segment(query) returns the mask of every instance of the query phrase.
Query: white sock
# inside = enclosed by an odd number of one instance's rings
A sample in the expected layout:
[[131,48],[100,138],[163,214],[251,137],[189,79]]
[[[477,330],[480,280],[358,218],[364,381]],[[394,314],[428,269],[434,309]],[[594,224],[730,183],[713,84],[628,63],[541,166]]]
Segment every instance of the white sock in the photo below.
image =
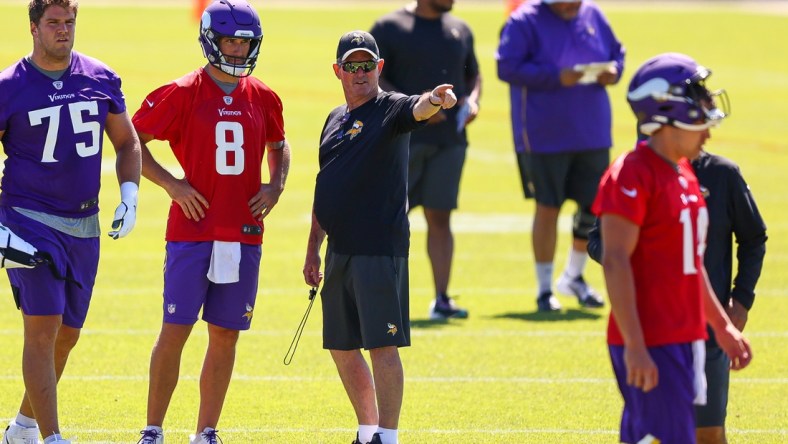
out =
[[15,423],[20,426],[27,428],[33,428],[37,426],[37,422],[35,418],[31,418],[24,415],[21,412],[16,415]]
[[163,430],[162,427],[153,425],[147,425],[144,430],[154,430],[160,433],[161,434],[163,434]]
[[378,427],[377,432],[380,435],[382,444],[398,444],[398,434],[397,429],[389,429]]
[[586,251],[577,251],[573,249],[575,248],[570,248],[569,256],[566,267],[564,273],[569,277],[573,279],[581,276],[586,264],[588,256]]
[[378,425],[358,425],[358,438],[360,443],[367,443],[371,440],[373,435],[378,429]]
[[50,444],[54,442],[62,439],[62,436],[59,434],[54,434],[44,439],[44,444]]
[[542,295],[541,294],[552,291],[553,262],[536,262],[536,271],[538,283],[538,294]]

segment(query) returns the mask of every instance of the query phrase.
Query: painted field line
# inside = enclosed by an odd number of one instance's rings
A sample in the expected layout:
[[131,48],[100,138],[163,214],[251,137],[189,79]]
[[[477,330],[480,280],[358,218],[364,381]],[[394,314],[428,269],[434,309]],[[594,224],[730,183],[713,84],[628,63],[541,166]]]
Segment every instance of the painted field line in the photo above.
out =
[[[468,376],[439,377],[417,376],[406,376],[406,382],[411,383],[446,384],[465,384],[469,383],[484,384],[535,384],[570,385],[575,384],[614,385],[613,377],[597,378],[554,378],[532,377]],[[264,375],[240,375],[233,375],[234,380],[246,382],[333,382],[338,381],[338,376],[286,376]],[[63,375],[62,380],[82,382],[127,381],[135,382],[148,380],[148,375]],[[733,376],[730,384],[763,385],[788,385],[788,378],[740,378]],[[0,375],[0,381],[22,381],[21,375]],[[181,375],[179,380],[192,381],[199,381],[199,375]]]
[[[537,330],[533,331],[490,329],[477,330],[471,329],[445,331],[427,330],[412,327],[411,336],[416,337],[472,337],[476,338],[493,337],[560,337],[597,339],[605,337],[605,331],[573,330]],[[83,329],[81,336],[158,336],[159,329]],[[292,336],[293,330],[251,330],[243,332],[243,336],[262,337],[285,337]],[[753,331],[745,335],[750,338],[788,338],[788,331],[767,331],[761,332]],[[17,336],[21,338],[23,333],[22,328],[16,329],[0,329],[0,336]],[[316,328],[304,331],[304,336],[311,337],[322,337],[322,331]],[[192,336],[202,337],[207,336],[207,332],[200,330],[192,332]]]

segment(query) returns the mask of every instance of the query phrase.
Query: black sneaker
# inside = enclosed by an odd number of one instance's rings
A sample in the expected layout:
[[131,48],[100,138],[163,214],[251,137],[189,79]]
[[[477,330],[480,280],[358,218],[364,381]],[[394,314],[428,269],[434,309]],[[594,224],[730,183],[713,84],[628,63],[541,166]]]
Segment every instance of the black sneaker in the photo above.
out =
[[379,433],[374,433],[372,439],[369,443],[370,444],[382,444],[381,438]]
[[358,432],[356,438],[351,444],[362,444],[359,439],[359,437]]
[[468,318],[468,310],[458,307],[452,299],[446,295],[440,295],[433,300],[430,306],[429,313],[430,320],[445,320],[450,318],[461,319]]
[[555,312],[561,310],[561,306],[559,302],[555,297],[552,292],[548,291],[539,295],[537,299],[537,307],[539,312]]
[[581,275],[573,279],[569,277],[566,273],[563,273],[556,282],[555,284],[558,291],[564,294],[573,295],[577,298],[582,307],[593,308],[599,308],[604,306],[604,301],[585,281]]

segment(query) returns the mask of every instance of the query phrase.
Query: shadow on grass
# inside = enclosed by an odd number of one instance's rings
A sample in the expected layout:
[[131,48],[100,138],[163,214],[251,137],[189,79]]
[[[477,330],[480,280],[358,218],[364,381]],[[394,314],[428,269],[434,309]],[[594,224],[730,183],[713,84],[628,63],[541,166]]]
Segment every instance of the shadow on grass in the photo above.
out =
[[604,314],[577,309],[568,309],[557,312],[512,312],[491,316],[492,319],[510,319],[527,321],[542,322],[571,321],[582,320],[596,320],[602,317]]
[[418,319],[411,319],[410,323],[411,329],[431,329],[462,326],[464,319],[442,320]]

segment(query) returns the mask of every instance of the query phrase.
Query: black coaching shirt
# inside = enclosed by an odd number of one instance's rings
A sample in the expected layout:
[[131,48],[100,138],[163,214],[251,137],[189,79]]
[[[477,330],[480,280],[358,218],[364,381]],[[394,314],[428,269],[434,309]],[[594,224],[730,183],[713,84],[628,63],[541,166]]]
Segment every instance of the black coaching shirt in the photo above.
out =
[[344,104],[331,111],[322,130],[319,153],[320,170],[316,179],[313,211],[321,228],[327,233],[329,249],[339,254],[407,257],[409,249],[409,224],[407,216],[407,176],[409,132],[422,125],[413,117],[413,109],[419,97],[381,91],[376,98],[349,112]]

